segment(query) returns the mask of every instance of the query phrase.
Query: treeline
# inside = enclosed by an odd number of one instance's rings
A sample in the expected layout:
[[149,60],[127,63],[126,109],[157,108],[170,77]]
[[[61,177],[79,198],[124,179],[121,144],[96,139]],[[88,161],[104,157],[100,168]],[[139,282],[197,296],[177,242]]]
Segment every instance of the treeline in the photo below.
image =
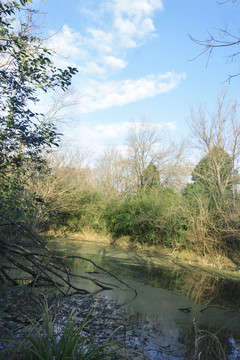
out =
[[[193,144],[167,144],[158,136],[154,125],[145,120],[140,123],[133,123],[128,133],[126,155],[122,154],[115,149],[108,150],[96,160],[95,166],[87,164],[88,150],[74,155],[55,153],[48,159],[51,169],[36,174],[33,170],[31,179],[27,181],[28,193],[38,194],[38,209],[41,209],[38,223],[41,230],[55,229],[66,226],[70,231],[81,231],[86,228],[110,234],[115,239],[127,237],[134,242],[165,246],[174,249],[190,249],[201,254],[240,251],[240,199],[238,167],[240,126],[236,107],[234,103],[226,103],[226,93],[218,98],[216,111],[210,115],[201,108],[191,113],[190,126],[192,133],[197,141]],[[196,164],[191,164],[201,151],[202,156]],[[192,153],[192,161],[186,160],[188,153]]]
[[[49,94],[57,89],[66,91],[71,83],[72,76],[78,71],[74,68],[57,69],[52,61],[53,53],[43,45],[42,39],[33,36],[34,18],[28,16],[30,10],[23,7],[28,2],[23,0],[19,2],[6,1],[0,4],[3,20],[1,31],[2,37],[0,48],[1,63],[0,82],[0,221],[2,242],[16,245],[15,241],[24,229],[28,229],[45,232],[51,228],[67,228],[73,231],[80,231],[86,228],[111,234],[113,238],[128,237],[131,241],[155,245],[159,244],[176,249],[191,249],[203,254],[210,253],[235,251],[240,249],[239,233],[240,195],[239,186],[240,124],[237,102],[227,102],[226,92],[218,98],[215,111],[211,113],[205,108],[201,107],[191,111],[189,122],[191,141],[178,144],[166,140],[165,136],[159,136],[155,125],[144,119],[139,123],[132,123],[126,141],[126,150],[123,154],[115,149],[109,149],[93,163],[88,150],[70,155],[69,151],[52,151],[60,144],[60,136],[55,121],[58,107],[44,115],[39,113],[29,106],[39,102],[39,90]],[[23,15],[24,23],[20,23],[19,13]]]

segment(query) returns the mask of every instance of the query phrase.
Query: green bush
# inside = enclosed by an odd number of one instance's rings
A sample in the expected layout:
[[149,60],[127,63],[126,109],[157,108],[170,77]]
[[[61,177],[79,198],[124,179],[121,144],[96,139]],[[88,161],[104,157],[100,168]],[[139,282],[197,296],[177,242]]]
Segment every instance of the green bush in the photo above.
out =
[[77,210],[68,213],[66,212],[61,214],[64,222],[67,222],[71,229],[75,231],[80,231],[85,227],[89,228],[96,231],[106,231],[104,215],[107,200],[105,196],[99,192],[89,191],[83,191],[79,193],[79,198],[77,201]]
[[108,206],[105,213],[106,224],[109,231],[115,238],[123,236],[130,236],[131,241],[137,241],[142,243],[155,244],[161,244],[167,246],[175,245],[183,239],[187,224],[184,214],[181,195],[173,190],[168,188],[164,189],[151,189],[146,191],[142,191],[136,196],[120,203],[116,201],[111,202]]

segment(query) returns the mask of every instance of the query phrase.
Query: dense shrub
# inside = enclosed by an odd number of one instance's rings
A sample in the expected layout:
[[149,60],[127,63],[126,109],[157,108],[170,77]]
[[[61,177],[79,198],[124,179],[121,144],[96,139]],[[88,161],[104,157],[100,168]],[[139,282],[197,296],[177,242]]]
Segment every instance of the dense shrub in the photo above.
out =
[[115,237],[125,236],[128,235],[132,241],[138,241],[142,243],[155,244],[162,244],[168,246],[176,245],[183,241],[184,235],[186,228],[186,220],[183,214],[182,198],[180,194],[168,188],[164,189],[158,188],[160,189],[151,189],[141,192],[136,196],[120,203],[116,201],[111,202],[108,206],[105,213],[106,225],[111,234]]
[[107,200],[103,194],[99,192],[89,191],[85,191],[79,192],[79,198],[77,199],[77,203],[75,207],[76,209],[70,212],[65,212],[63,215],[62,213],[64,222],[68,224],[72,230],[77,231],[81,231],[84,227],[88,227],[90,229],[97,231],[105,231],[106,229],[104,215]]
[[197,252],[204,254],[210,253],[212,254],[222,252],[226,253],[240,249],[240,230],[239,226],[240,212],[239,194],[235,194],[235,198],[229,196],[220,203],[213,197],[209,196],[201,183],[196,183],[192,184],[188,184],[183,193],[188,210],[188,229],[186,236],[188,243],[188,247]]

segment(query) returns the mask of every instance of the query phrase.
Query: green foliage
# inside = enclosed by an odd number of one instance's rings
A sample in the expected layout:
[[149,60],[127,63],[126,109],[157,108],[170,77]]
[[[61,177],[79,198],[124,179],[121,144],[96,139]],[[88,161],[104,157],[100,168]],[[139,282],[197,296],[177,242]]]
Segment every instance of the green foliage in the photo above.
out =
[[134,200],[128,199],[122,202],[119,202],[115,200],[110,203],[106,209],[105,216],[106,221],[108,230],[112,233],[115,238],[123,236],[133,236],[133,233],[136,233],[136,224],[134,214],[135,216],[134,205]]
[[146,169],[143,172],[142,180],[143,186],[147,189],[161,185],[160,184],[160,179],[159,172],[156,166],[151,162],[150,162]]
[[150,245],[155,244],[161,244],[167,246],[174,246],[178,243],[183,241],[186,224],[182,203],[181,195],[168,188],[164,189],[153,189],[146,191],[142,191],[136,196],[121,203],[115,202],[110,203],[106,211],[106,216],[107,227],[114,237],[119,237],[129,235],[132,241],[138,241],[142,243],[146,243]]
[[187,185],[183,192],[187,202],[189,211],[189,237],[194,245],[194,249],[203,253],[212,253],[219,250],[229,251],[232,247],[239,248],[240,242],[240,237],[239,228],[237,224],[239,220],[239,196],[236,190],[236,182],[238,177],[233,167],[233,161],[229,154],[220,147],[215,147],[203,158],[202,158],[193,171],[192,176],[193,183]]
[[[97,337],[87,336],[84,334],[84,330],[88,317],[86,317],[80,326],[77,326],[74,317],[74,310],[70,315],[65,325],[59,325],[52,319],[47,304],[44,305],[43,321],[39,324],[31,319],[32,329],[31,334],[23,339],[21,337],[16,340],[11,339],[10,342],[15,342],[17,346],[12,352],[13,359],[32,360],[97,360],[106,359],[113,351],[113,345],[109,341],[114,332],[100,345]],[[115,343],[115,349],[117,348]]]
[[166,246],[185,246],[184,240],[184,236],[187,226],[187,221],[184,212],[183,200],[181,194],[169,188],[162,189],[160,188],[154,188],[146,190],[142,189],[136,196],[124,200],[120,197],[109,201],[103,193],[90,191],[80,191],[77,201],[78,205],[78,210],[58,214],[64,223],[68,223],[73,231],[78,231],[86,227],[98,231],[110,232],[114,238],[119,238],[123,236],[129,236],[131,240],[142,243],[146,243],[150,245],[159,244]]
[[4,183],[0,191],[1,206],[0,207],[2,212],[11,216],[11,218],[15,221],[19,223],[23,223],[31,227],[36,223],[41,211],[42,205],[41,200],[35,197],[37,196],[27,191],[23,184],[20,185],[20,181],[13,177],[9,177]]
[[3,20],[0,29],[1,40],[0,47],[0,53],[2,61],[0,72],[0,104],[1,108],[0,123],[0,165],[2,174],[17,169],[22,168],[25,163],[29,161],[40,161],[43,150],[57,144],[59,140],[59,135],[56,128],[53,123],[46,123],[42,121],[44,115],[32,111],[29,104],[38,102],[38,90],[46,92],[60,86],[64,91],[71,83],[72,75],[76,73],[76,69],[70,67],[66,70],[56,69],[51,59],[52,53],[46,48],[42,46],[42,41],[30,33],[28,29],[30,23],[22,23],[19,31],[15,29],[15,25],[17,14],[20,10],[16,2],[7,2],[1,4],[1,16]]
[[[230,249],[233,245],[238,248],[240,243],[239,220],[240,208],[239,195],[234,184],[238,181],[237,173],[233,170],[232,161],[229,155],[220,148],[214,148],[208,155],[203,158],[195,168],[192,175],[193,182],[180,191],[164,187],[160,187],[154,179],[157,174],[152,163],[145,175],[145,186],[140,187],[136,196],[125,198],[120,194],[109,200],[103,188],[96,191],[92,189],[87,190],[74,180],[74,175],[60,183],[59,194],[64,192],[66,186],[69,202],[65,202],[66,206],[60,207],[58,216],[54,221],[70,225],[71,231],[80,231],[87,228],[100,232],[109,233],[116,239],[126,235],[131,241],[155,245],[159,244],[176,249],[183,249],[187,248],[202,254]],[[58,189],[56,184],[54,190]]]
[[77,210],[60,214],[63,218],[63,221],[68,223],[73,230],[78,231],[85,227],[97,231],[106,231],[105,221],[104,216],[105,209],[107,205],[107,200],[105,196],[101,193],[96,191],[80,191],[78,199],[76,200],[76,204]]
[[[44,152],[50,150],[52,146],[58,145],[60,138],[56,127],[53,123],[44,121],[44,115],[31,110],[31,105],[38,102],[39,91],[47,92],[59,88],[66,90],[71,83],[72,76],[76,73],[77,69],[69,67],[65,70],[55,68],[52,58],[52,52],[42,45],[42,40],[36,37],[31,31],[34,11],[20,7],[19,1],[5,1],[0,4],[1,23],[0,28],[0,55],[1,59],[0,78],[0,186],[0,212],[7,212],[12,208],[18,209],[17,218],[26,216],[25,211],[28,207],[31,195],[26,200],[26,193],[23,180],[23,175],[28,173],[29,168],[34,164],[36,171],[41,170],[44,162],[43,157]],[[20,15],[23,20],[18,28],[17,21]],[[26,5],[28,1],[21,0],[21,5]],[[12,211],[9,215],[15,216]]]
[[227,198],[232,195],[232,180],[234,172],[233,169],[233,161],[227,152],[220,147],[214,147],[197,165],[194,169],[192,175],[193,184],[197,184],[198,188],[201,192],[206,194],[211,200],[212,206],[216,205],[221,206]]

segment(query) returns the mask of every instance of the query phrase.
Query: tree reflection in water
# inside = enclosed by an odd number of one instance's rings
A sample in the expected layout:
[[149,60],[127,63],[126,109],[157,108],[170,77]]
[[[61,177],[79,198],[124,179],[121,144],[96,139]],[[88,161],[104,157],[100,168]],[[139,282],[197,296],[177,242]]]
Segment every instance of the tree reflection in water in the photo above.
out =
[[[113,247],[79,242],[71,243],[71,241],[65,251],[81,252],[82,256],[89,257],[98,264],[115,273],[126,282],[136,285],[143,286],[144,292],[139,291],[138,307],[134,310],[135,302],[131,304],[132,314],[137,314],[142,325],[135,328],[147,330],[146,324],[155,326],[157,318],[161,326],[171,320],[168,330],[161,332],[161,341],[165,336],[169,341],[168,332],[180,330],[179,334],[174,341],[181,337],[180,343],[187,345],[188,351],[187,359],[196,359],[207,360],[224,359],[231,360],[240,359],[240,315],[239,311],[240,303],[240,281],[213,276],[211,270],[205,270],[179,264],[173,264],[169,258],[160,258],[132,251],[126,251]],[[72,260],[68,265],[76,271],[90,272],[95,270],[89,264],[84,268],[76,261]],[[190,312],[181,312],[177,304],[179,298]],[[152,314],[148,313],[149,307],[154,306],[158,300],[160,305],[151,309]],[[183,329],[182,325],[188,329],[182,337],[181,333]],[[175,294],[174,302],[170,299],[171,291]],[[193,325],[193,317],[196,317],[196,329]],[[170,290],[167,296],[162,289]],[[130,317],[130,322],[134,324],[137,322]],[[123,294],[118,292],[115,299]],[[112,295],[106,294],[106,297],[110,299]],[[101,277],[103,274],[95,274]],[[159,287],[159,296],[157,292]]]

